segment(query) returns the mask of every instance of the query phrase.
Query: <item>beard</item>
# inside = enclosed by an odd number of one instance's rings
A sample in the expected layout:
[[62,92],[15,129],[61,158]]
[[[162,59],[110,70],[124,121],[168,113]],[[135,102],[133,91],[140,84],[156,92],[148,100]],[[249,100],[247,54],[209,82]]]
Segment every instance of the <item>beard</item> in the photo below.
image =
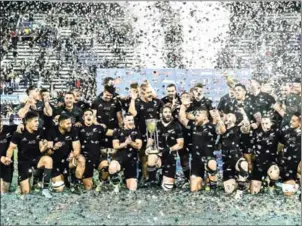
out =
[[163,121],[164,123],[168,123],[168,122],[172,121],[172,117],[166,118],[167,117],[163,117]]

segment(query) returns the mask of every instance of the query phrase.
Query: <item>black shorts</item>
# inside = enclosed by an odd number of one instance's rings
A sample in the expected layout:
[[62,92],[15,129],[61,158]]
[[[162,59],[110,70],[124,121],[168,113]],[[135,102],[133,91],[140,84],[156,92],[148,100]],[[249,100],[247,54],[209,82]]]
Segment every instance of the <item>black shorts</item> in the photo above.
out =
[[13,162],[9,165],[8,166],[3,164],[4,163],[0,162],[0,177],[4,182],[11,183],[12,181],[13,174],[14,170],[14,162]]
[[267,171],[271,165],[272,164],[254,164],[253,170],[251,174],[250,180],[263,181],[267,176]]
[[243,148],[242,151],[243,154],[252,154],[253,153],[253,149],[251,148],[245,147],[247,148]]
[[139,151],[139,157],[141,158],[145,156],[146,156],[145,152],[147,144],[147,139],[146,134],[142,134],[142,146],[140,150]]
[[37,169],[38,161],[39,163],[40,158],[36,158],[38,159],[28,160],[19,160],[18,163],[18,181],[21,182],[25,180],[30,178],[32,174],[32,168]]
[[242,156],[241,152],[240,151],[226,150],[222,150],[223,169],[223,181],[225,181],[231,179],[235,179],[237,172],[235,167],[237,162]]
[[134,153],[121,152],[117,152],[117,153],[113,159],[119,162],[119,163],[124,171],[124,175],[125,179],[136,179],[137,177],[137,167],[138,157],[138,153],[132,152]]
[[208,156],[194,155],[196,156],[192,156],[191,163],[191,176],[194,176],[204,178],[206,176],[205,173],[205,164],[207,163],[208,159],[212,159],[216,161],[216,158],[213,156]]
[[286,165],[285,163],[281,168],[281,177],[283,182],[285,182],[291,180],[296,180],[297,178],[297,171],[299,163],[300,162],[292,161],[286,161]]
[[164,151],[162,154],[161,160],[162,162],[162,172],[163,176],[170,178],[175,178],[176,172],[176,161],[177,153],[174,151],[170,153],[168,152],[170,151]]
[[192,157],[191,164],[191,176],[194,176],[204,178],[205,169],[204,165],[204,161],[200,158],[196,159],[197,158],[193,159]]
[[98,169],[99,163],[100,163],[98,159],[96,159],[98,158],[94,159],[88,157],[84,157],[86,158],[85,171],[83,177],[84,178],[89,178],[93,177],[93,175],[94,169]]
[[58,176],[60,175],[64,175],[62,176],[67,177],[69,173],[69,161],[65,160],[65,161],[58,162],[54,162],[53,165],[52,173],[51,177],[53,178]]
[[184,148],[180,150],[179,149],[178,153],[181,161],[186,160],[184,161],[189,160],[189,148]]

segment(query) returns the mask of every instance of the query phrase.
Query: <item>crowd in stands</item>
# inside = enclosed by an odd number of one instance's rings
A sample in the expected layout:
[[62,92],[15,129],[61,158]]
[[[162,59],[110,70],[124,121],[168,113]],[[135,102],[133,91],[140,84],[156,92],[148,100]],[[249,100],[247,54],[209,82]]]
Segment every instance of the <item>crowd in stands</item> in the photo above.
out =
[[[124,50],[120,47],[121,44],[130,43],[132,39],[128,35],[130,27],[127,25],[116,26],[114,19],[118,16],[123,16],[123,9],[116,3],[85,4],[71,3],[31,2],[22,1],[18,2],[1,2],[0,5],[2,18],[1,35],[1,60],[0,93],[5,94],[12,94],[19,90],[20,85],[24,87],[35,84],[36,85],[49,84],[53,92],[59,90],[53,80],[62,79],[66,84],[66,89],[70,89],[76,87],[81,89],[87,100],[91,100],[92,95],[95,95],[95,73],[96,69],[95,62],[98,61],[98,67],[105,68],[111,68],[118,67],[118,61],[122,61],[126,54]],[[112,60],[98,55],[94,47],[99,44],[105,45],[113,53],[117,56],[119,60]],[[66,77],[62,78],[61,71],[65,65],[70,66],[70,74]],[[20,46],[27,49],[28,56],[20,56]],[[63,29],[67,29],[71,31],[70,36],[60,33]],[[9,52],[12,52],[13,59],[9,60]],[[40,19],[36,16],[42,14],[44,18]]]

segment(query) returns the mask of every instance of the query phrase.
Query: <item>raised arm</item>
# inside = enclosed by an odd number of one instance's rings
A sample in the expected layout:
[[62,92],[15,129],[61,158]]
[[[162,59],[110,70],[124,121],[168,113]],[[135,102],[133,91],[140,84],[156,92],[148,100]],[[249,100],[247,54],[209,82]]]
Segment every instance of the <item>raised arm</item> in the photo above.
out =
[[179,120],[181,124],[185,127],[187,127],[189,121],[186,116],[186,111],[187,107],[183,104],[180,106],[179,115]]
[[131,93],[131,100],[129,106],[129,110],[128,108],[129,113],[130,113],[135,117],[137,114],[137,112],[135,104],[135,100],[137,99],[138,95],[137,93]]
[[52,116],[53,114],[53,110],[49,102],[49,98],[48,96],[44,98],[44,107],[43,111],[46,116]]
[[31,102],[32,104],[31,100],[28,100],[23,107],[19,109],[18,113],[17,113],[19,117],[23,119],[28,111],[30,110]]

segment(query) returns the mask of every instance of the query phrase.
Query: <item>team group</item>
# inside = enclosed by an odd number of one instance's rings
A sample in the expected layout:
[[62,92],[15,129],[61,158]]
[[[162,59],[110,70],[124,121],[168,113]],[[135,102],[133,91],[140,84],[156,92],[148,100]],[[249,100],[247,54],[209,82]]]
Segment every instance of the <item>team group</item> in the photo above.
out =
[[[129,190],[135,191],[138,187],[161,186],[166,192],[175,188],[176,166],[176,157],[179,156],[184,177],[192,192],[201,190],[204,185],[211,190],[217,189],[217,179],[218,167],[214,152],[218,149],[222,150],[223,170],[223,184],[225,192],[229,194],[234,193],[236,198],[241,198],[246,190],[254,194],[259,193],[265,180],[267,188],[272,192],[277,181],[281,182],[284,195],[290,196],[296,193],[300,186],[301,160],[301,115],[299,107],[302,101],[296,106],[295,101],[301,94],[301,82],[292,82],[287,93],[282,91],[277,101],[269,92],[262,90],[263,84],[255,79],[250,80],[249,87],[234,81],[228,81],[228,93],[222,97],[217,107],[213,106],[212,101],[204,95],[204,84],[198,83],[187,92],[177,94],[175,84],[166,86],[167,96],[160,99],[148,81],[141,84],[132,83],[129,88],[129,96],[121,96],[116,93],[113,77],[104,78],[104,88],[92,104],[82,101],[79,89],[65,93],[63,100],[52,103],[49,90],[43,89],[39,90],[32,86],[27,89],[27,100],[19,105],[18,114],[24,121],[19,125],[3,125],[0,120],[1,193],[9,192],[14,170],[14,151],[17,147],[18,182],[23,195],[29,193],[31,188],[40,189],[45,197],[52,198],[51,191],[62,192],[66,186],[76,193],[82,193],[82,186],[86,191],[95,188],[99,191],[105,184],[110,183],[116,192],[123,183]],[[93,175],[97,170],[100,182],[96,188]],[[33,183],[29,184],[32,176]]]

